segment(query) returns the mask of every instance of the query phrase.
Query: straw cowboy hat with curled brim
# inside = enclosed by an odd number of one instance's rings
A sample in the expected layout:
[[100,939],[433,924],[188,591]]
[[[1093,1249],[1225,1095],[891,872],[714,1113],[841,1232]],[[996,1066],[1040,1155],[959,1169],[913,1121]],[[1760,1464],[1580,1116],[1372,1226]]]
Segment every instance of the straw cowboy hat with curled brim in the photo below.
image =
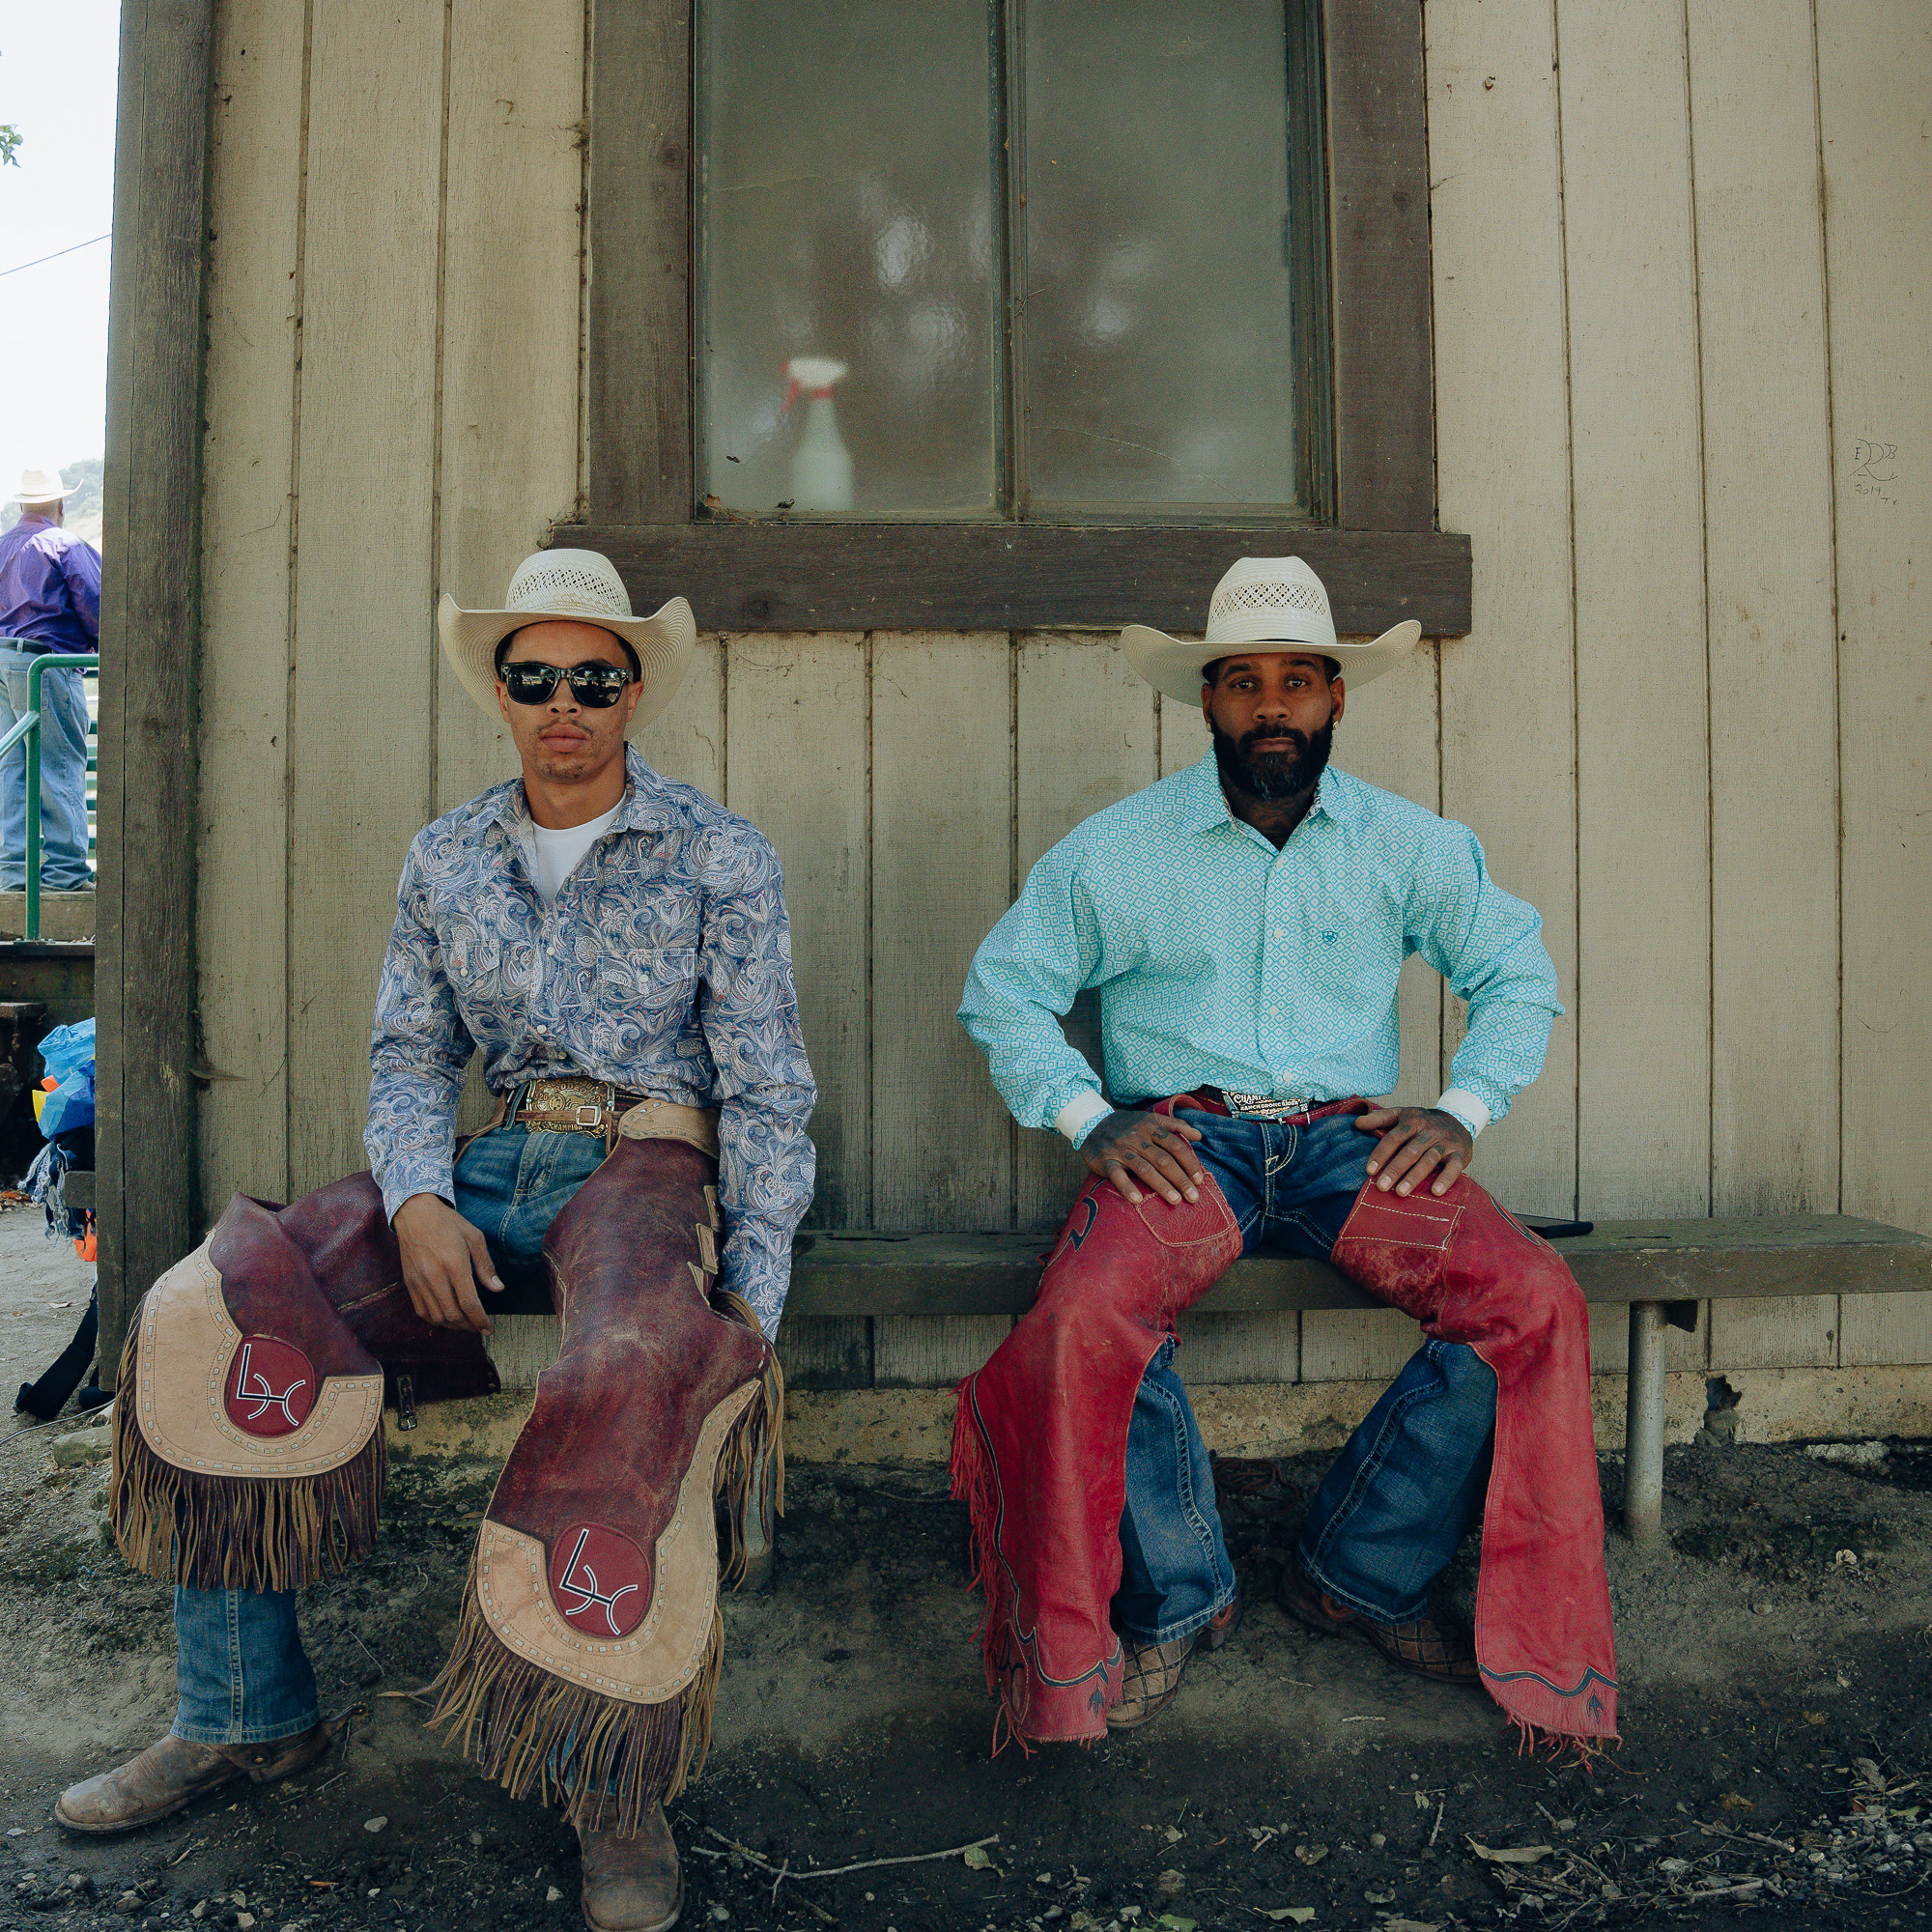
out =
[[58,468],[30,468],[22,471],[20,486],[4,501],[9,504],[35,504],[64,499],[68,496],[77,494],[80,486],[64,484]]
[[688,667],[696,640],[695,618],[684,597],[673,597],[649,617],[634,616],[627,591],[614,566],[599,553],[562,548],[533,554],[517,567],[500,610],[464,610],[445,592],[438,609],[438,627],[442,646],[467,693],[492,720],[498,720],[495,654],[502,639],[529,625],[552,620],[584,622],[606,629],[629,645],[639,661],[640,697],[626,731],[633,738],[669,704]]
[[1422,632],[1419,622],[1407,619],[1371,641],[1337,639],[1326,590],[1311,568],[1298,557],[1240,559],[1226,572],[1211,595],[1207,635],[1200,641],[1182,641],[1145,625],[1128,625],[1122,634],[1122,645],[1135,671],[1164,694],[1191,704],[1200,701],[1206,665],[1252,646],[1274,651],[1305,651],[1336,660],[1350,688],[1359,687],[1395,666],[1414,647]]

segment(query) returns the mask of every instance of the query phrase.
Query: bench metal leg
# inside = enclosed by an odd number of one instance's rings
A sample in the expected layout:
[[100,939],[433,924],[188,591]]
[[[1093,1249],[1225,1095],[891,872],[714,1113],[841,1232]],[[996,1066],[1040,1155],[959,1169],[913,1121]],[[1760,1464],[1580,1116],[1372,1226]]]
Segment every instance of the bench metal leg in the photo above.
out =
[[1667,1322],[1665,1304],[1659,1302],[1634,1302],[1630,1307],[1624,1515],[1626,1531],[1633,1541],[1647,1543],[1662,1532],[1665,1381],[1664,1344]]

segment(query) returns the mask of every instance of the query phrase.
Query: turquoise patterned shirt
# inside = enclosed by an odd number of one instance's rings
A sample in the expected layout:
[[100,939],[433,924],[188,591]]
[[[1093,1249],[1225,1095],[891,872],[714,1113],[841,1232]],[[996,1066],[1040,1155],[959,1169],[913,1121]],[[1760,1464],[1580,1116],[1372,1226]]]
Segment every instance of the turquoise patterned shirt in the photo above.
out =
[[1077,1143],[1103,1112],[1099,1078],[1058,1025],[1082,988],[1098,988],[1108,1094],[1128,1102],[1210,1085],[1241,1094],[1323,1100],[1391,1093],[1400,1070],[1396,985],[1405,958],[1418,952],[1468,1004],[1468,1033],[1455,1056],[1447,1104],[1478,1131],[1541,1072],[1553,1018],[1563,1010],[1536,910],[1494,885],[1471,832],[1330,765],[1308,814],[1280,850],[1229,811],[1213,754],[1089,818],[1042,858],[975,957],[958,1016],[987,1058],[996,1088],[1022,1125],[1060,1128]]

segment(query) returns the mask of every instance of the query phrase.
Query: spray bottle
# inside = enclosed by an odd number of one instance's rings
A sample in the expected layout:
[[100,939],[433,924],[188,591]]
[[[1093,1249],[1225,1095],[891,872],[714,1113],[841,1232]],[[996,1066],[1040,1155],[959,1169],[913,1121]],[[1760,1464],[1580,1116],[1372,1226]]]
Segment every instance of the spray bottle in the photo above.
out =
[[791,461],[792,505],[800,511],[849,512],[853,504],[852,458],[839,434],[834,413],[833,389],[847,374],[847,364],[823,356],[793,357],[784,364],[786,383],[784,405],[786,411],[802,392],[809,400],[806,421]]

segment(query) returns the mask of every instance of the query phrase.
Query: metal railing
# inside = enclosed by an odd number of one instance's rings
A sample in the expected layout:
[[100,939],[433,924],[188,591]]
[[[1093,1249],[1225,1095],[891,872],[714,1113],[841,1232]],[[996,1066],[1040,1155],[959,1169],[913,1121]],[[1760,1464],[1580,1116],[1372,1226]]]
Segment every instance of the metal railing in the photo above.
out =
[[[41,696],[43,673],[49,668],[81,670],[98,678],[99,656],[47,652],[37,656],[29,668],[27,709],[0,741],[0,763],[17,743],[25,740],[25,939],[35,942],[40,937],[42,830],[41,770]],[[91,709],[87,728],[86,802],[90,860],[96,847],[98,755],[98,719]]]

